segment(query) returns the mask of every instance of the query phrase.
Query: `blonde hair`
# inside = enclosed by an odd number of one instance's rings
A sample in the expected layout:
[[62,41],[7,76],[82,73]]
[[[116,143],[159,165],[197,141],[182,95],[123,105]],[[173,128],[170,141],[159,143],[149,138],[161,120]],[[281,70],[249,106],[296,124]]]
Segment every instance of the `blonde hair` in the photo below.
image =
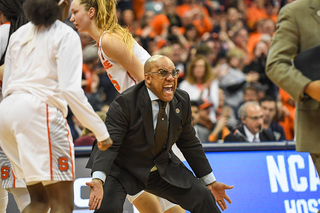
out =
[[92,6],[96,11],[96,18],[95,22],[99,29],[103,29],[105,31],[110,32],[114,32],[118,34],[122,37],[122,41],[126,44],[128,52],[132,54],[132,49],[134,44],[134,40],[131,34],[128,30],[127,28],[123,28],[123,27],[119,25],[118,20],[116,14],[116,4],[115,0],[80,0],[80,4],[83,4],[87,12]]
[[205,72],[203,77],[202,78],[202,83],[206,83],[207,81],[212,79],[214,78],[212,70],[212,68],[209,63],[206,57],[202,56],[203,55],[198,55],[191,61],[187,69],[187,74],[185,80],[192,84],[192,85],[196,83],[196,80],[194,76],[193,70],[197,61],[203,60],[205,63]]

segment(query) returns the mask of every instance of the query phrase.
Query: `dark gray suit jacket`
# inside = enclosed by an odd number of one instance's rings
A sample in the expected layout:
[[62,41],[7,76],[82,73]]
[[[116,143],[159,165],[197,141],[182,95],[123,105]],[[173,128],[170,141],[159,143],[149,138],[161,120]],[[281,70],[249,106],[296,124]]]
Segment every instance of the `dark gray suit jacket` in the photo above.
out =
[[151,103],[144,80],[138,84],[128,89],[116,98],[111,105],[107,114],[106,123],[109,132],[114,143],[110,148],[105,151],[100,151],[95,146],[89,160],[87,167],[92,168],[92,171],[103,171],[107,174],[117,178],[124,187],[128,194],[135,194],[145,188],[151,168],[156,165],[162,178],[169,183],[178,187],[185,188],[191,187],[190,172],[171,150],[172,146],[175,142],[183,154],[197,177],[202,177],[212,172],[212,171],[201,144],[195,135],[195,131],[191,124],[191,109],[189,97],[187,93],[179,89],[175,91],[174,98],[170,101],[169,130],[165,149],[157,155],[154,152],[154,133]]

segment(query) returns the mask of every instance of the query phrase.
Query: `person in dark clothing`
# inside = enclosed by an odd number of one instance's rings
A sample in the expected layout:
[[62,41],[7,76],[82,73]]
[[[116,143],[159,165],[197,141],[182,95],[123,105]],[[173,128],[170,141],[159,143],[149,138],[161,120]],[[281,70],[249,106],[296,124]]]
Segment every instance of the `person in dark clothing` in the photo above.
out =
[[249,101],[251,102],[247,102],[241,106],[238,113],[240,118],[241,118],[242,124],[232,133],[225,137],[224,141],[227,142],[255,142],[270,141],[274,141],[276,140],[271,130],[269,129],[264,129],[262,128],[263,120],[263,113],[261,108],[258,102],[253,102]]

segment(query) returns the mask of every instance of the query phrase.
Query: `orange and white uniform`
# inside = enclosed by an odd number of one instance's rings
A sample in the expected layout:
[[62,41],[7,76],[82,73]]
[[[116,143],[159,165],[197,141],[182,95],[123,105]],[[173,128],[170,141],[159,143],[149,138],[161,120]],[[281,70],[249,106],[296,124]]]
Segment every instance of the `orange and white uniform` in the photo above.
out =
[[19,179],[25,178],[27,185],[37,182],[41,182],[45,185],[58,181],[74,181],[74,152],[72,138],[65,118],[67,114],[67,104],[82,124],[94,133],[98,141],[107,139],[109,134],[105,125],[90,105],[81,87],[82,65],[82,55],[80,38],[69,26],[57,20],[48,28],[38,28],[31,23],[22,26],[11,36],[6,55],[3,82],[3,100],[0,104],[0,145],[11,162],[14,173]]
[[[102,63],[111,81],[118,92],[121,93],[124,91],[128,88],[138,83],[140,81],[134,77],[120,64],[113,59],[106,56],[101,46],[101,42],[102,36],[107,32],[103,32],[101,36],[100,35],[98,53]],[[135,41],[133,48],[133,54],[135,54],[143,65],[144,64],[150,57],[149,53]]]

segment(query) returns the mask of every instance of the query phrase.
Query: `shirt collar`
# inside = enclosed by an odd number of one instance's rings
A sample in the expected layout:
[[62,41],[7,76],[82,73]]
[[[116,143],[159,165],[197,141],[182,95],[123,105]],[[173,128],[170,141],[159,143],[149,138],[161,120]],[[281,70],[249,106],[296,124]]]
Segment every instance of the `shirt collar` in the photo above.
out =
[[147,90],[151,101],[155,101],[159,99],[147,86]]
[[254,136],[260,141],[259,134],[259,132],[254,135],[248,130],[246,126],[247,125],[243,125],[244,130],[245,134],[246,135],[248,140],[250,141],[248,142],[252,142],[254,138]]

